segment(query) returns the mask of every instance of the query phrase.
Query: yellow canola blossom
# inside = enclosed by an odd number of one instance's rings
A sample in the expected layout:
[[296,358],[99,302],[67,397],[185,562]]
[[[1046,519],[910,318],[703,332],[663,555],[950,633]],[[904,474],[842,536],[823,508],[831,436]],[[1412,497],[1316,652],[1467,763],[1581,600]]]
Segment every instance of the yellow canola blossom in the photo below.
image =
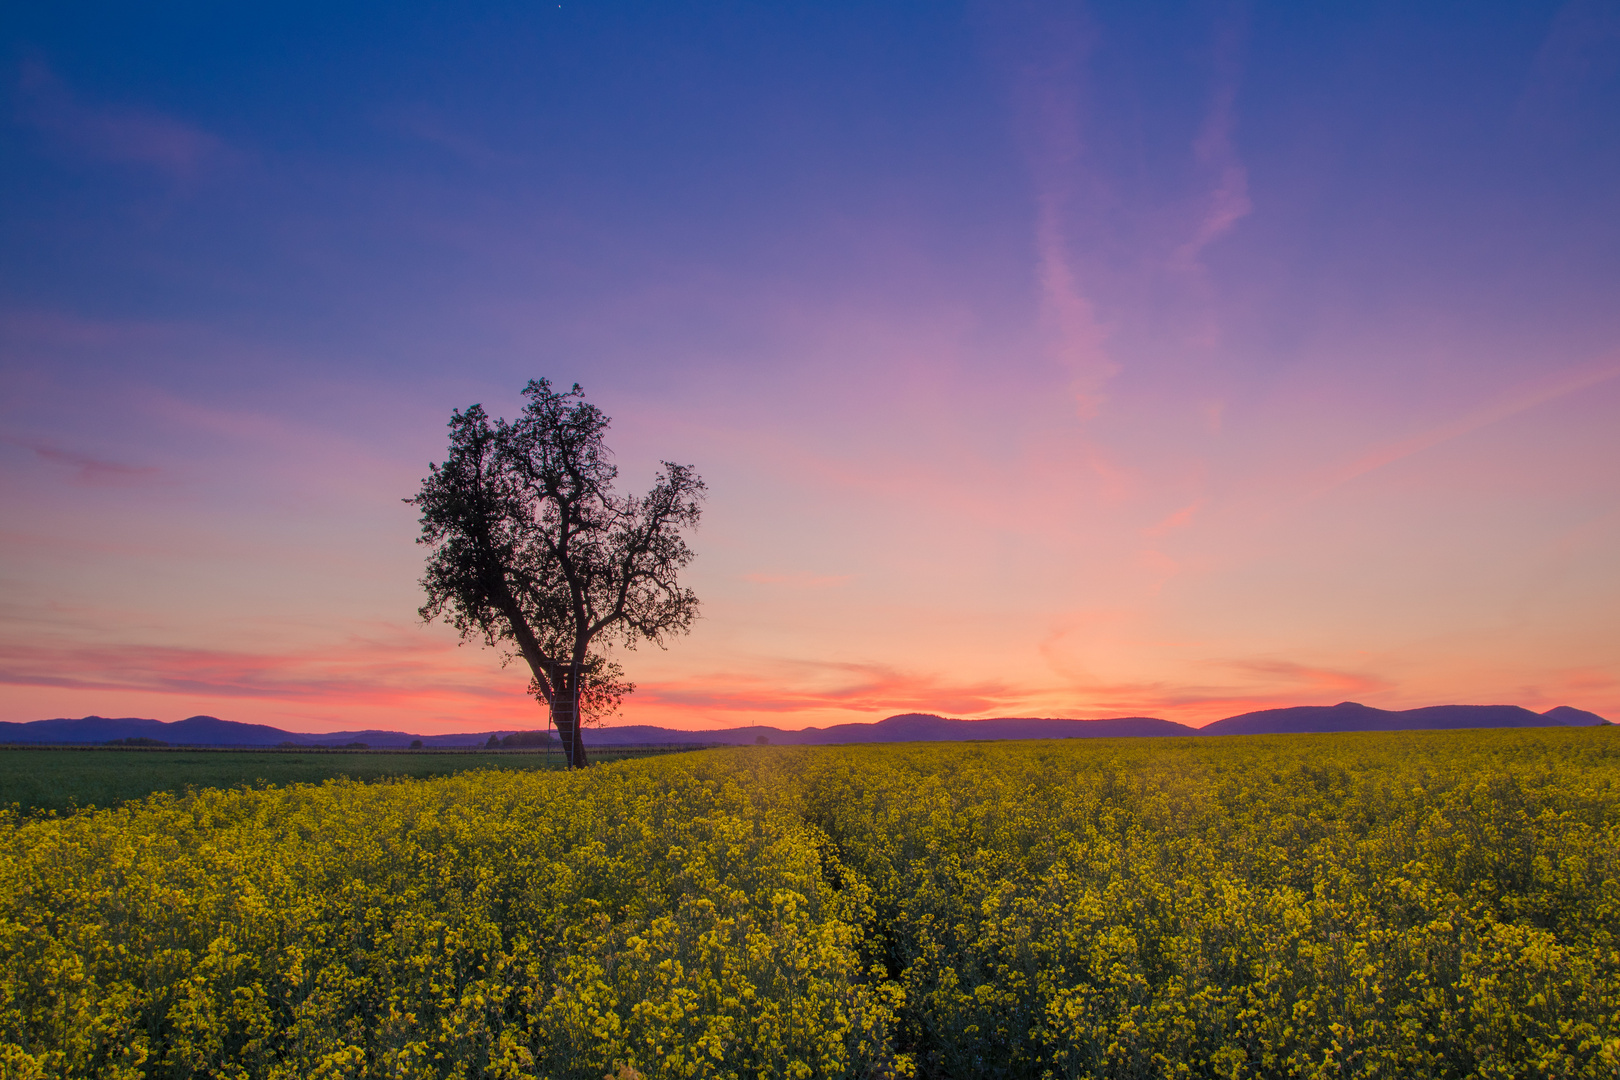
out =
[[0,832],[0,1077],[753,1078],[798,1077],[1620,1077],[1620,738],[1603,729],[708,751],[561,774],[486,772],[433,780],[207,791],[56,818],[5,817]]

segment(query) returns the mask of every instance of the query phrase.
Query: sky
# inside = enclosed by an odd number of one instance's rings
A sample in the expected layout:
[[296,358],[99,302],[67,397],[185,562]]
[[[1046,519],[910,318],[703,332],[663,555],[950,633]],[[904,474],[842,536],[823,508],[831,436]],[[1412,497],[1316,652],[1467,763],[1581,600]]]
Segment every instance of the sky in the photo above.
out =
[[710,489],[687,579],[704,604],[691,635],[619,656],[637,689],[613,723],[802,728],[917,711],[953,716],[1158,716],[1196,725],[1252,709],[1353,700],[1389,709],[1453,703],[1573,706],[1620,718],[1620,5],[1602,0],[1524,3],[719,3],[96,5],[11,4],[0,23],[0,718],[207,715],[310,732],[378,728],[434,733],[543,726],[520,665],[417,616],[424,553],[409,498],[446,447],[449,413],[474,403],[512,417],[529,378],[576,383],[607,413],[623,491],[645,489],[662,459],[693,464]]

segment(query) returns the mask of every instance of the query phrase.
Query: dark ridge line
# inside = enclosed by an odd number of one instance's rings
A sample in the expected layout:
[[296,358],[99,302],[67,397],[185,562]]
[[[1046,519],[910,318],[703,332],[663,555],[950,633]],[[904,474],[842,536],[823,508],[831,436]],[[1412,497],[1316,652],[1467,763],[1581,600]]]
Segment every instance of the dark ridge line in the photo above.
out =
[[[640,724],[589,729],[588,745],[603,747],[674,745],[749,745],[763,738],[773,745],[821,745],[900,742],[1239,735],[1506,728],[1607,726],[1611,722],[1596,714],[1562,705],[1539,713],[1514,705],[1440,705],[1392,712],[1345,701],[1334,706],[1301,706],[1257,711],[1229,717],[1198,728],[1152,717],[1099,719],[1013,718],[966,720],[915,713],[892,716],[880,721],[790,730],[761,725],[695,732]],[[357,743],[378,749],[406,748],[419,739],[424,748],[475,747],[514,733],[516,729],[426,736],[376,729],[310,734],[198,715],[179,721],[91,716],[23,722],[0,722],[0,743],[95,745],[130,739],[154,739],[173,746],[334,747]]]

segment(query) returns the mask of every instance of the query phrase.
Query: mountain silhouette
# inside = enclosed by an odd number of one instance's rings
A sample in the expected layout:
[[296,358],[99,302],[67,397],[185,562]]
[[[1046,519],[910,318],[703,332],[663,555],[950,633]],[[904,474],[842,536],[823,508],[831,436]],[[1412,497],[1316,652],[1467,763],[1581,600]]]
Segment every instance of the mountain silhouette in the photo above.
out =
[[1560,725],[1567,726],[1599,726],[1611,723],[1595,713],[1566,706],[1558,706],[1540,714],[1545,718],[1553,720]]
[[0,722],[0,743],[30,743],[95,744],[133,737],[155,738],[176,745],[207,746],[276,747],[285,744],[302,747],[337,746],[359,741],[373,747],[407,747],[413,740],[421,739],[426,746],[453,747],[483,745],[491,735],[504,736],[512,730],[427,736],[391,731],[367,730],[311,734],[199,715],[168,723],[152,719],[87,717],[75,719],[61,718],[22,723]]
[[[670,745],[754,745],[762,735],[772,745],[822,745],[868,743],[1186,736],[1607,725],[1609,721],[1593,713],[1561,705],[1540,714],[1517,706],[1448,705],[1389,712],[1349,701],[1331,706],[1305,706],[1257,711],[1219,720],[1200,729],[1157,718],[1139,717],[1088,720],[1041,718],[952,719],[930,714],[899,714],[874,723],[854,723],[798,730],[759,726],[700,731],[636,725],[587,729],[587,746]],[[20,723],[0,721],[0,743],[87,745],[131,738],[152,738],[175,746],[302,747],[337,746],[359,742],[373,748],[403,748],[419,738],[426,747],[481,747],[491,738],[513,734],[514,729],[426,736],[376,729],[310,734],[198,715],[171,723],[153,719],[88,717],[73,719],[62,718]]]
[[596,729],[587,737],[599,746],[666,742],[720,744],[754,744],[761,735],[774,745],[820,745],[883,742],[947,741],[1196,735],[1196,729],[1166,720],[1144,717],[1098,720],[1011,718],[976,720],[951,719],[929,714],[901,714],[873,723],[851,723],[822,728],[791,730],[760,726],[702,731],[688,731],[646,726],[637,726]]
[[1609,723],[1595,714],[1563,706],[1539,714],[1518,706],[1443,705],[1391,712],[1348,701],[1331,706],[1305,706],[1258,711],[1222,719],[1200,729],[1203,735],[1219,735],[1346,732],[1353,731],[1444,730],[1472,728],[1594,726]]

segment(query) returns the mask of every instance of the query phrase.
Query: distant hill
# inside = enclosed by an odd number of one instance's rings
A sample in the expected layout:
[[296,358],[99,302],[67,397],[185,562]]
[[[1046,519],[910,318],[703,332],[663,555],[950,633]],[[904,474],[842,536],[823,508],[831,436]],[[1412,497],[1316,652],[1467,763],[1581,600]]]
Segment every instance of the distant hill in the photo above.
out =
[[[1164,720],[1149,718],[1098,720],[1030,719],[956,720],[925,714],[904,714],[881,721],[792,730],[761,726],[703,731],[636,725],[587,729],[587,745],[614,746],[656,744],[727,745],[754,744],[762,734],[774,745],[817,745],[871,742],[935,741],[1170,735],[1196,735],[1196,729]],[[0,723],[0,742],[23,743],[97,744],[134,737],[156,739],[175,745],[269,747],[290,744],[297,746],[339,746],[356,741],[378,748],[405,747],[418,738],[428,747],[482,746],[489,738],[512,734],[507,730],[425,736],[393,731],[365,730],[313,734],[199,716],[171,723],[139,718],[112,719],[92,716],[78,719],[56,719],[22,723]]]
[[448,747],[483,745],[489,737],[510,734],[510,730],[423,736],[391,731],[365,730],[314,734],[291,732],[269,726],[228,721],[209,716],[194,716],[174,723],[140,718],[105,718],[94,716],[76,719],[52,719],[22,723],[0,722],[0,743],[95,744],[134,737],[154,738],[174,745],[272,747],[287,743],[302,746],[337,746],[360,741],[372,747],[406,747],[417,738],[427,746]]
[[[1139,717],[1091,720],[1038,718],[952,719],[929,714],[901,714],[876,722],[790,730],[762,726],[696,731],[637,725],[589,729],[587,746],[666,745],[752,745],[762,736],[772,745],[816,745],[901,742],[1213,735],[1607,725],[1608,721],[1592,713],[1560,705],[1541,714],[1520,707],[1449,705],[1390,712],[1348,701],[1332,706],[1305,706],[1252,712],[1220,720],[1200,729],[1157,718]],[[100,744],[132,738],[154,739],[177,746],[310,747],[363,743],[372,748],[403,748],[419,738],[426,747],[469,747],[512,734],[513,729],[425,736],[394,731],[366,730],[311,734],[199,716],[168,723],[150,719],[89,717],[0,724],[0,743]]]
[[1603,726],[1612,723],[1597,714],[1567,706],[1558,706],[1541,714],[1544,718],[1556,721],[1561,726]]
[[1200,729],[1204,735],[1223,735],[1415,730],[1445,730],[1474,728],[1581,726],[1605,725],[1608,721],[1595,714],[1561,705],[1542,714],[1516,706],[1445,705],[1390,712],[1350,701],[1331,706],[1306,706],[1258,711],[1219,720]]
[[1162,719],[1140,717],[1098,720],[1011,718],[976,720],[949,719],[930,714],[899,714],[874,723],[854,723],[797,730],[758,726],[702,731],[688,731],[646,726],[603,728],[588,732],[587,739],[596,745],[624,745],[634,743],[754,744],[761,735],[774,745],[820,745],[881,742],[938,741],[980,741],[984,740],[1197,735],[1197,729]]

